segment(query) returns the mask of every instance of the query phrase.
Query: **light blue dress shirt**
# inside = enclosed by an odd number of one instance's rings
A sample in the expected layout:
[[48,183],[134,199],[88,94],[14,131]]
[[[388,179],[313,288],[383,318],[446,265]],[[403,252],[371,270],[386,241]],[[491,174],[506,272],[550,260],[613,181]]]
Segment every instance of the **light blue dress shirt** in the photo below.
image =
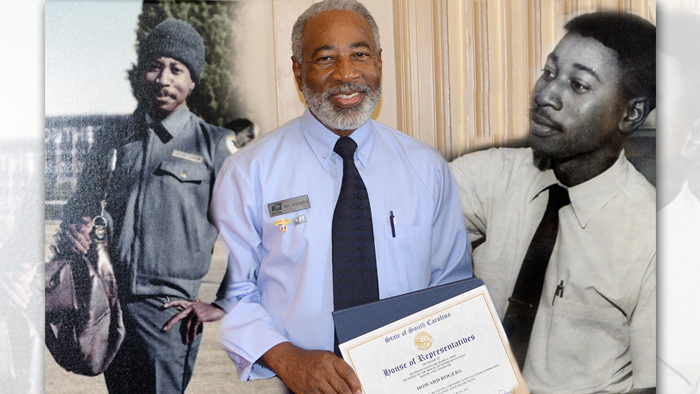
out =
[[[222,322],[222,345],[237,364],[241,380],[271,377],[275,374],[255,363],[268,349],[287,340],[302,348],[332,350],[334,341],[331,236],[332,219],[342,180],[342,158],[332,151],[338,136],[319,123],[307,110],[303,115],[272,131],[225,161],[215,185],[211,208],[212,219],[229,251],[225,295],[228,312]],[[358,146],[354,160],[367,188],[371,206],[380,299],[471,277],[470,251],[457,189],[448,164],[438,151],[380,123],[370,120],[351,134]],[[271,217],[267,204],[307,195],[311,207]],[[392,210],[396,221],[394,238],[389,217]]]

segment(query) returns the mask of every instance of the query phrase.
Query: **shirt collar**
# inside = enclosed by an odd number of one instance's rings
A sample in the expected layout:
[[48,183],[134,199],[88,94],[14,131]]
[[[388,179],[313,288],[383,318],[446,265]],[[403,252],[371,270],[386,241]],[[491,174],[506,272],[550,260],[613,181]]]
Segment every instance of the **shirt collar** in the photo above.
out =
[[[334,152],[333,149],[337,141],[340,137],[331,131],[318,121],[310,112],[307,107],[300,120],[301,128],[303,134],[320,163],[323,169],[326,169]],[[360,162],[363,167],[367,167],[375,138],[375,127],[370,119],[359,128],[354,131],[350,136],[358,145],[355,156]]]
[[626,160],[624,150],[623,150],[614,164],[604,172],[589,180],[573,187],[569,188],[569,194],[574,212],[581,227],[585,228],[592,217],[622,191],[626,184],[630,173],[632,169],[630,163]]
[[[167,132],[174,136],[182,129],[184,125],[186,120],[189,116],[190,112],[187,106],[183,105],[183,106],[168,116],[160,122]],[[155,122],[146,111],[145,117],[146,119],[146,124],[149,125]]]
[[534,201],[538,196],[550,186],[554,184],[558,184],[567,189],[574,213],[581,227],[585,228],[592,217],[597,212],[613,199],[616,195],[620,193],[626,183],[626,180],[631,169],[631,164],[627,161],[623,150],[614,164],[604,172],[593,178],[585,182],[570,188],[563,185],[559,182],[551,169],[544,170],[541,176],[534,180],[530,189],[530,201]]
[[[552,169],[550,169],[539,171],[539,176],[534,179],[529,186],[529,190],[528,194],[529,202],[533,202],[537,197],[551,185],[559,183]],[[532,152],[533,162],[533,166],[538,167],[538,162],[540,158],[535,157],[534,152]]]

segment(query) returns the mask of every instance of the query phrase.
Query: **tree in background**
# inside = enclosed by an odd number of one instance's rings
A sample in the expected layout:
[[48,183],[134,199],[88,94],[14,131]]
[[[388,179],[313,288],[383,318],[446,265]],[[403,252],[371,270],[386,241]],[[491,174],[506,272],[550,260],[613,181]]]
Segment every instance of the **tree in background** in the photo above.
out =
[[[239,14],[238,2],[232,1],[144,1],[138,21],[136,49],[140,45],[150,30],[166,19],[172,18],[182,20],[193,26],[203,38],[206,50],[205,54],[206,64],[201,78],[192,94],[188,99],[188,106],[191,111],[209,123],[221,126],[237,118],[241,111],[235,86],[234,47],[234,30]],[[137,92],[139,74],[135,64],[128,73],[134,95],[140,101]]]

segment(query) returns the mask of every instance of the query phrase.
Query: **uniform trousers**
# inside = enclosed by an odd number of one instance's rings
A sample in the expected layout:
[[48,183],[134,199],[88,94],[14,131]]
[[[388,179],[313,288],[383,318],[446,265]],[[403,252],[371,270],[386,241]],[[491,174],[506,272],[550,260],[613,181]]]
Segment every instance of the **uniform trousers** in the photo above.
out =
[[162,329],[170,318],[180,312],[175,308],[162,309],[163,304],[174,298],[165,297],[137,297],[122,303],[126,334],[125,339],[117,355],[104,374],[109,394],[156,393],[184,393],[192,375],[196,359],[202,339],[201,324],[196,340],[188,344],[184,344],[184,320],[179,322],[168,331]]

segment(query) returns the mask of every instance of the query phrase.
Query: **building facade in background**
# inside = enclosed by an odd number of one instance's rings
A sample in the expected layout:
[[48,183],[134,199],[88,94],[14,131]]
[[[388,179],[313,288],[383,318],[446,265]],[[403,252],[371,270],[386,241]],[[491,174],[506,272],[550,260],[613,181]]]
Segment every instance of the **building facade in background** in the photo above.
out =
[[87,153],[92,146],[98,133],[113,129],[127,120],[132,115],[97,115],[93,116],[67,116],[45,117],[45,195],[46,205],[45,216],[47,220],[61,219],[61,209],[71,195],[75,192]]

